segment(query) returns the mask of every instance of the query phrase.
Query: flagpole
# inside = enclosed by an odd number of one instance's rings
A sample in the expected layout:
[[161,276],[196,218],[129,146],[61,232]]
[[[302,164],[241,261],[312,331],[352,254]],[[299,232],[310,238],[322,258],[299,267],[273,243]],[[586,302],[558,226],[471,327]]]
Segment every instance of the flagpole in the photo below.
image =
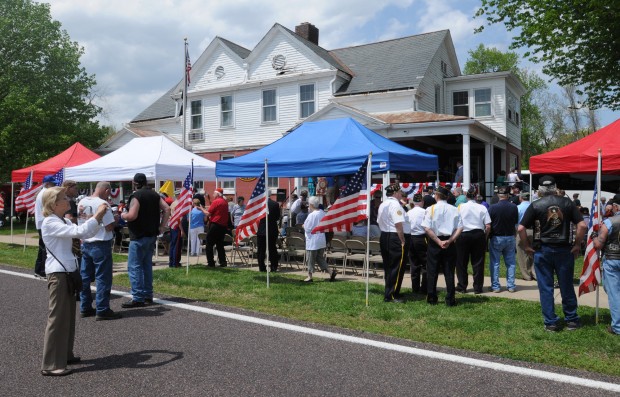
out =
[[[596,205],[598,206],[598,201],[600,200],[601,194],[602,167],[602,151],[599,147],[598,153],[597,172],[597,201]],[[597,282],[596,288],[595,313],[595,324],[599,324],[599,296],[600,288]],[[602,218],[602,214],[598,214],[597,221],[599,225],[599,231],[600,229],[600,225]],[[603,270],[603,266],[600,266],[600,271],[602,275]],[[601,255],[599,250],[598,254],[600,259]]]
[[183,129],[182,146],[184,150],[186,147],[186,133],[187,117],[188,113],[187,108],[187,88],[188,84],[187,79],[188,70],[187,72],[188,56],[188,47],[187,36],[184,39],[184,52],[183,56],[184,62],[183,68],[184,72],[183,105],[183,123],[182,125]]
[[269,260],[270,259],[269,242],[269,210],[268,206],[269,202],[269,196],[268,173],[268,161],[269,160],[265,159],[264,164],[265,188],[265,212],[266,210],[265,219],[266,246],[266,253],[265,262],[269,262],[269,266],[267,268],[267,288],[270,288],[270,276],[271,264]]
[[370,152],[368,156],[368,161],[366,173],[367,173],[366,178],[367,193],[366,194],[367,225],[366,244],[366,297],[366,306],[369,307],[369,251],[370,229],[370,219],[371,203],[370,199],[371,193],[372,167],[372,152]]
[[[188,217],[188,229],[186,235],[187,240],[186,261],[186,275],[190,274],[189,273],[190,257],[190,248],[189,227],[190,215],[192,207],[190,205],[190,210],[187,215]],[[191,162],[191,181],[192,197],[189,198],[192,200],[192,206],[193,204],[193,181],[194,183],[193,174],[194,169],[193,164],[194,160],[192,157]],[[179,221],[179,234],[182,229],[182,217]],[[177,202],[177,207],[179,204]],[[175,209],[176,211],[176,206]],[[181,241],[182,243],[182,238]]]
[[[24,251],[25,253],[27,236],[28,224],[29,211],[26,205],[26,220],[24,232],[24,240],[23,253]],[[30,175],[30,186],[28,186],[28,190],[32,189],[34,183],[33,179],[34,175],[34,170],[31,170]],[[36,195],[35,197],[35,212],[36,210]],[[36,225],[36,219],[35,221],[35,227]]]

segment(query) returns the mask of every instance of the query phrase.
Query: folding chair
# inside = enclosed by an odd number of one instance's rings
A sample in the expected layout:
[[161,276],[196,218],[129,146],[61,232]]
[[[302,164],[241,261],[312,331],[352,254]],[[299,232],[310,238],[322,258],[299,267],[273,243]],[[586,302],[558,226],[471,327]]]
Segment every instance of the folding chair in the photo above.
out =
[[381,254],[379,241],[375,240],[369,240],[369,269],[371,263],[373,266],[373,275],[377,275],[377,264],[380,264],[381,268],[383,268],[383,258]]
[[[348,253],[346,257],[344,266],[345,270],[349,261],[362,262],[362,272],[363,274],[366,267],[366,243],[357,239],[349,239],[345,241],[345,246],[348,251]],[[355,266],[351,266],[351,268],[356,275],[357,273]]]
[[[295,257],[295,264],[298,268],[302,268],[300,265],[305,265],[306,256],[305,241],[301,237],[295,236],[288,236],[285,240],[286,245],[286,249],[289,260],[289,265],[291,264],[290,259]],[[298,259],[300,257],[303,259],[300,263]]]
[[328,263],[331,261],[333,265],[338,266],[338,262],[342,260],[343,275],[345,269],[347,253],[348,251],[345,244],[346,240],[338,236],[334,236],[329,244],[326,256]]

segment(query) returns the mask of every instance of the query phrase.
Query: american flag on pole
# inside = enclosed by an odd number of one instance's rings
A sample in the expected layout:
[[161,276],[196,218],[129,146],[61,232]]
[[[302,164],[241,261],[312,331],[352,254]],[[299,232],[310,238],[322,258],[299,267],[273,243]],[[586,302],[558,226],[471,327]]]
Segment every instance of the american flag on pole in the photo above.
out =
[[598,232],[599,228],[599,206],[597,198],[598,193],[596,183],[595,186],[591,210],[591,215],[589,221],[587,243],[585,251],[583,268],[580,280],[578,292],[579,296],[586,293],[593,292],[599,284],[601,279],[600,268],[600,259],[597,251],[594,247],[592,236],[592,232]]
[[188,86],[190,82],[190,72],[192,68],[191,63],[191,61],[189,55],[187,41],[185,44],[185,64],[186,66],[185,68],[186,80]]
[[4,199],[4,195],[0,195],[0,213],[3,213],[4,211],[4,205],[5,207]]
[[56,184],[57,186],[61,186],[64,181],[64,168],[63,168],[60,170],[53,176]]
[[253,191],[249,201],[236,229],[235,238],[235,243],[238,244],[242,239],[251,237],[257,233],[259,222],[266,214],[266,202],[267,198],[265,186],[265,173],[263,171]]
[[311,232],[315,233],[333,231],[351,231],[353,223],[367,219],[367,193],[365,189],[368,163],[368,158],[350,180],[341,194],[318,224]]
[[193,191],[193,164],[183,184],[183,188],[177,198],[177,204],[175,208],[174,212],[171,216],[168,223],[171,229],[174,229],[179,226],[181,221],[182,217],[190,211],[192,207]]
[[26,211],[30,214],[34,214],[34,210],[36,198],[40,190],[43,185],[41,184],[37,185],[33,187],[32,184],[33,171],[31,171],[24,184],[22,189],[17,197],[15,201],[15,212],[21,212]]

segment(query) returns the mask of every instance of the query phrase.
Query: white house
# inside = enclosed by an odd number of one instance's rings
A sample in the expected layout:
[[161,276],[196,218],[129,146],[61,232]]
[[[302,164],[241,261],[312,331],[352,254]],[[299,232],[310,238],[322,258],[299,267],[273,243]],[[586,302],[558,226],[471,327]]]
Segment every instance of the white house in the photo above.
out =
[[[449,30],[445,30],[363,45],[330,50],[318,46],[319,31],[313,24],[301,23],[294,32],[276,23],[251,51],[220,37],[214,39],[192,66],[188,91],[188,112],[182,110],[182,80],[131,121],[129,125],[103,146],[109,150],[124,140],[122,136],[137,131],[165,134],[183,143],[184,124],[187,124],[185,144],[187,148],[213,161],[241,155],[265,146],[281,137],[300,122],[341,117],[352,117],[373,130],[408,147],[438,155],[444,181],[453,179],[457,161],[462,160],[464,165],[464,184],[479,183],[490,193],[496,172],[519,165],[521,152],[520,113],[520,97],[526,92],[517,77],[509,72],[462,76]],[[254,184],[237,179],[222,181],[227,193],[249,195]],[[435,178],[426,175],[400,175],[402,182],[408,179]],[[275,187],[279,181],[271,179],[270,186]]]

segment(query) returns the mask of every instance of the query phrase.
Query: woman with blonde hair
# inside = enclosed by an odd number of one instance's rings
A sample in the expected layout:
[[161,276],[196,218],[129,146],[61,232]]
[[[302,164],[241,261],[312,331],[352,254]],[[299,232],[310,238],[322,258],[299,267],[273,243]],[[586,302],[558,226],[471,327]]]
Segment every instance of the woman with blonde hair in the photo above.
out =
[[69,199],[66,195],[66,189],[59,187],[50,187],[42,194],[43,214],[44,218],[41,229],[42,237],[48,253],[45,265],[45,271],[47,276],[49,301],[48,317],[44,340],[43,360],[41,373],[45,376],[62,376],[70,374],[72,370],[66,365],[78,363],[81,359],[73,354],[75,330],[76,304],[75,294],[77,288],[72,281],[71,273],[79,269],[78,262],[72,252],[72,238],[88,238],[94,236],[100,228],[103,217],[108,207],[108,203],[102,203],[97,209],[95,215],[83,224],[79,226],[64,218],[64,214],[70,209]]

